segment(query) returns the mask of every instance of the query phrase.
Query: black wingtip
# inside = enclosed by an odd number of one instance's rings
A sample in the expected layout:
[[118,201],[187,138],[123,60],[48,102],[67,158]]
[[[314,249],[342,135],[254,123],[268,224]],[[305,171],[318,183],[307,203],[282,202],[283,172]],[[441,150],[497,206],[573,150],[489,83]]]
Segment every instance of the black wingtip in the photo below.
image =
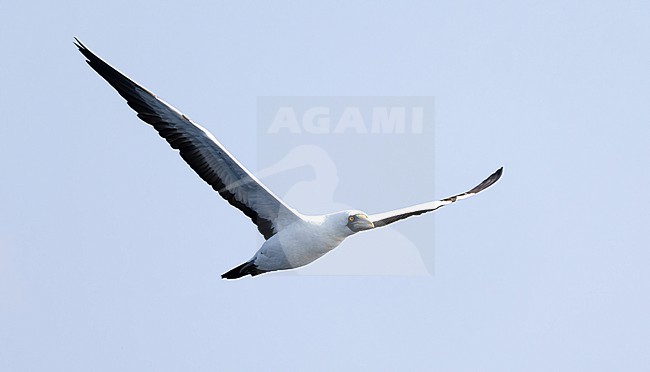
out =
[[485,180],[489,180],[493,181],[490,183],[492,184],[500,179],[502,175],[503,171],[503,167],[501,167],[498,169]]
[[472,189],[467,192],[469,194],[474,194],[479,192],[489,187],[495,183],[501,178],[503,171],[503,167],[501,167],[497,170],[478,185]]
[[94,55],[77,37],[72,37],[74,38],[74,42],[73,43],[77,48],[79,52],[81,52],[89,63],[94,59],[100,59]]
[[74,38],[74,42],[73,43],[79,50],[86,49],[87,49],[84,45],[77,37],[72,37]]

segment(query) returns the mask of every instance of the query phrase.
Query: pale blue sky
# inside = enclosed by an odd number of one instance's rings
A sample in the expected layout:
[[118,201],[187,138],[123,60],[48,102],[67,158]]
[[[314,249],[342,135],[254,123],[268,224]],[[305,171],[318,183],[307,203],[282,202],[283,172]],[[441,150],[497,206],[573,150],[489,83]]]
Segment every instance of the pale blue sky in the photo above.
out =
[[[332,2],[211,2],[187,4],[163,2],[0,2],[0,106],[3,141],[0,160],[0,371],[229,370],[248,367],[265,370],[377,370],[504,371],[645,370],[650,363],[650,291],[648,222],[650,91],[650,4],[641,1],[511,2]],[[233,282],[220,281],[218,275],[252,255],[257,245],[253,225],[210,190],[150,128],[140,122],[112,89],[89,69],[71,42],[75,35],[105,59],[210,129],[242,163],[257,169],[257,96],[435,96],[435,194],[441,198],[472,185],[503,164],[504,178],[486,193],[428,216],[402,222],[425,228],[435,224],[435,275],[426,277],[269,275]],[[412,196],[408,191],[388,195],[376,203],[406,204]],[[355,249],[353,237],[338,249]]]

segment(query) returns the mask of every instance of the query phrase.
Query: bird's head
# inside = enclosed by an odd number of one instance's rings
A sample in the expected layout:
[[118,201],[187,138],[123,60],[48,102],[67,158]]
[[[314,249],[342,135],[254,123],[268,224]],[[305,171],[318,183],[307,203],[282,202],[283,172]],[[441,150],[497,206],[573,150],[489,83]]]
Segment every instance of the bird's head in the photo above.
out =
[[365,213],[357,210],[345,210],[342,211],[326,215],[323,222],[323,227],[325,227],[328,235],[335,236],[343,239],[358,232],[374,228],[374,224]]
[[346,224],[347,228],[354,233],[374,228],[373,222],[369,219],[368,215],[360,211],[346,211],[346,217],[347,215]]

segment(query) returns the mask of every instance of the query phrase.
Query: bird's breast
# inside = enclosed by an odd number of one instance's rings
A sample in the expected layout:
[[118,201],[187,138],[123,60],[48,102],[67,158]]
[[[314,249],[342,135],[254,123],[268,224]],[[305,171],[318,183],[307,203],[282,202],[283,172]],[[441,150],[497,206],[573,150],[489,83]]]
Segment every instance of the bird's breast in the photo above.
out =
[[277,233],[265,242],[256,256],[256,263],[260,268],[273,269],[285,269],[299,267],[310,263],[319,258],[339,245],[343,239],[330,234],[319,226],[306,223],[301,223],[290,226]]

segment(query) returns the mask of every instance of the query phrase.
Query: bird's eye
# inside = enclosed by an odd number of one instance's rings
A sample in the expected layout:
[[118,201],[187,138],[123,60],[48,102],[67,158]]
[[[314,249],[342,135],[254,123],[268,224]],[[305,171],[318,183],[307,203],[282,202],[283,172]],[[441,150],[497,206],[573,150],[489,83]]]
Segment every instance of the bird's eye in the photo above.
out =
[[354,216],[351,216],[347,219],[352,222],[352,220],[353,222],[355,218],[354,217]]

